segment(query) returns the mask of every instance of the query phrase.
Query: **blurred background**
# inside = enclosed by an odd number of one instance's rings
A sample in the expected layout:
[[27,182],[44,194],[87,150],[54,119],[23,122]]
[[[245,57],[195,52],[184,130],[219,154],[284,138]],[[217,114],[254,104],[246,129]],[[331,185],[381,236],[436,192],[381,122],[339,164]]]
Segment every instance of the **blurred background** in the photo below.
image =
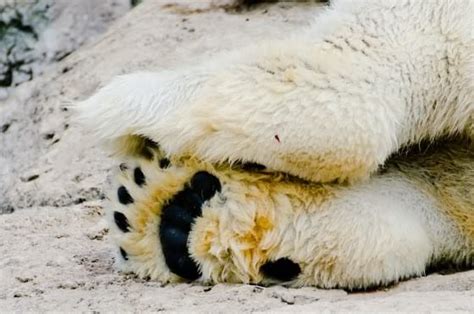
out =
[[0,7],[0,100],[8,97],[8,88],[30,80],[44,72],[46,67],[52,63],[60,61],[85,43],[92,40],[107,29],[108,25],[131,9],[139,1],[121,0],[77,0],[73,1],[63,0],[1,0]]

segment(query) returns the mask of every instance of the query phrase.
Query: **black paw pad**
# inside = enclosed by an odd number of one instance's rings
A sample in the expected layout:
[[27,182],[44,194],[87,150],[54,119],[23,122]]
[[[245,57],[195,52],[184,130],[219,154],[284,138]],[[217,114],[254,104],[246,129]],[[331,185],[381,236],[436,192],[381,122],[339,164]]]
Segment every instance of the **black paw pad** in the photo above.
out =
[[128,260],[128,255],[123,248],[120,248],[120,253],[122,257],[124,260]]
[[167,257],[166,262],[171,272],[183,278],[191,281],[197,279],[202,275],[198,268],[197,264],[193,261],[189,255],[185,255],[178,252],[170,252]]
[[134,171],[134,179],[135,183],[139,186],[143,186],[141,185],[145,184],[145,177],[142,171],[138,166]]
[[174,205],[168,205],[163,210],[162,217],[162,221],[167,223],[170,225],[178,227],[182,230],[188,232],[190,231],[191,224],[193,223],[196,217],[192,212],[185,210],[178,206]]
[[123,186],[122,186],[118,188],[117,193],[118,199],[121,204],[126,205],[134,202],[133,198],[132,198],[127,189]]
[[194,221],[202,212],[202,204],[216,194],[216,192],[221,190],[221,185],[219,180],[214,176],[206,172],[199,172],[194,175],[189,185],[173,197],[163,209],[159,231],[160,239],[165,261],[171,272],[179,276],[189,280],[194,280],[202,276],[197,265],[190,256],[187,245],[190,230]]
[[268,262],[261,266],[260,271],[267,277],[284,282],[292,280],[296,278],[300,274],[301,270],[300,266],[287,258],[281,258],[275,261]]
[[201,216],[201,208],[204,201],[199,195],[190,189],[187,188],[175,195],[172,200],[169,204],[179,207],[192,216],[194,220],[197,216]]
[[213,197],[215,193],[221,191],[221,185],[219,179],[213,175],[204,171],[202,171],[195,174],[191,180],[190,185],[191,189],[199,195],[204,201],[208,200]]
[[[185,226],[188,219],[186,219],[175,224],[173,224],[174,220],[164,221],[162,220],[160,227],[160,239],[166,263],[170,270],[170,271],[179,276],[188,280],[195,280],[200,277],[201,274],[196,263],[191,258],[188,251],[187,244],[190,227],[190,225]],[[176,208],[181,218],[184,214],[182,209],[178,208]],[[169,213],[173,207],[169,207]]]
[[178,227],[175,227],[166,223],[164,227],[160,228],[160,237],[162,244],[163,249],[169,252],[173,252],[178,253],[187,251],[187,246],[188,235],[189,231],[184,230]]
[[159,230],[160,241],[162,246],[162,250],[165,258],[166,263],[171,272],[179,276],[188,280],[195,280],[200,277],[201,274],[196,263],[190,258],[187,243],[190,229],[194,219],[190,213],[184,208],[173,205],[165,207]]
[[189,212],[194,218],[201,215],[202,211],[201,209],[202,205],[205,200],[197,193],[189,188],[185,188],[185,189],[181,191],[175,195],[170,203],[179,207],[186,209],[186,212]]
[[130,227],[127,218],[123,213],[115,211],[114,214],[114,220],[119,229],[123,231],[123,232],[127,232],[129,231],[128,228]]

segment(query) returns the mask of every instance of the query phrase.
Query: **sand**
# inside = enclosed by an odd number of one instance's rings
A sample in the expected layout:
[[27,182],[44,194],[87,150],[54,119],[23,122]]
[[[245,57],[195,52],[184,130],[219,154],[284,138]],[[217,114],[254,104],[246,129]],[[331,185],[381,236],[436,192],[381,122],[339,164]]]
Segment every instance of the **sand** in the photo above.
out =
[[114,267],[114,257],[103,215],[109,172],[117,164],[70,122],[70,113],[64,105],[90,96],[94,90],[115,75],[141,70],[158,70],[195,63],[224,49],[235,49],[264,37],[282,37],[308,22],[312,15],[321,10],[320,5],[285,3],[261,6],[247,12],[236,13],[226,12],[215,0],[213,6],[187,1],[149,1],[142,3],[111,25],[107,31],[56,64],[47,73],[17,87],[8,99],[0,104],[0,211],[5,214],[0,216],[0,312],[19,311],[185,311],[213,312],[332,311],[444,311],[474,312],[474,270],[445,275],[437,274],[404,282],[392,287],[371,292],[350,293],[340,290],[324,290],[313,288],[293,289],[244,285],[219,285],[208,287],[192,284],[162,285],[119,273]]

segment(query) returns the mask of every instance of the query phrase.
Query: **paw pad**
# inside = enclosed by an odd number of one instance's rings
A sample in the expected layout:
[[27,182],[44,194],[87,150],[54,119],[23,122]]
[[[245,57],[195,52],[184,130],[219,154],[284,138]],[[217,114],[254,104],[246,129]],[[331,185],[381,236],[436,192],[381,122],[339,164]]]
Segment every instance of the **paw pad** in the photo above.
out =
[[202,204],[214,196],[217,192],[221,190],[221,185],[218,178],[206,172],[198,172],[192,178],[189,185],[175,195],[163,209],[159,231],[162,248],[166,263],[172,273],[189,280],[194,280],[200,277],[201,274],[196,263],[191,258],[187,246],[188,238],[192,223],[201,213]]
[[294,279],[300,274],[301,270],[300,266],[294,262],[287,258],[281,258],[277,260],[269,262],[261,266],[260,271],[267,277],[284,282],[289,281]]

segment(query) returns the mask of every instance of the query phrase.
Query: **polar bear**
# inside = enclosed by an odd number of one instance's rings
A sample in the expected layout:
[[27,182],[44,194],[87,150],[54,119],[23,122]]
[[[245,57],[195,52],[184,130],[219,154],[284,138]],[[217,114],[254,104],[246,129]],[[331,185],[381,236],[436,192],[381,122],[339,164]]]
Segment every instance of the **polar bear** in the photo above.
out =
[[337,0],[307,28],[283,40],[267,40],[236,52],[225,53],[208,62],[193,67],[155,73],[137,73],[118,77],[91,97],[77,105],[78,119],[97,138],[112,146],[124,162],[119,169],[109,214],[113,237],[118,245],[120,269],[165,282],[196,280],[207,283],[236,282],[264,284],[278,282],[293,286],[312,285],[327,288],[363,289],[391,283],[424,273],[428,267],[446,263],[472,267],[474,260],[474,126],[474,1],[360,0]]

